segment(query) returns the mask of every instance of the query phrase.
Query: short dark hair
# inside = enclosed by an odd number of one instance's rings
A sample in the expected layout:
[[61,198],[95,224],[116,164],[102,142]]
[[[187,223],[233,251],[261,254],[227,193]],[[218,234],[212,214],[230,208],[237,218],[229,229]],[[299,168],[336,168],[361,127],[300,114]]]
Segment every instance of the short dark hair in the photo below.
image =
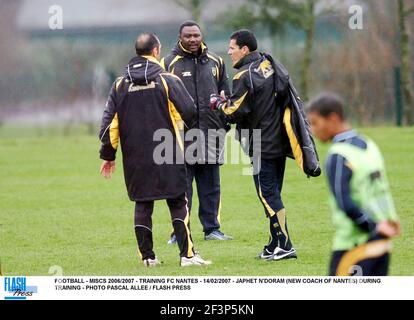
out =
[[247,46],[251,52],[256,51],[258,46],[256,38],[253,32],[247,29],[243,29],[233,32],[233,33],[230,38],[235,40],[237,45],[241,48],[244,46]]
[[181,25],[180,24],[179,31],[180,36],[184,27],[188,27],[197,26],[200,30],[201,32],[201,28],[198,23],[192,20],[188,20],[184,21]]
[[325,118],[333,113],[338,115],[340,119],[344,120],[346,119],[345,110],[344,112],[345,106],[343,99],[337,94],[329,92],[325,92],[320,94],[314,98],[308,103],[306,108],[308,113],[315,112],[321,116]]
[[159,48],[160,46],[160,41],[156,35],[157,34],[149,33],[143,33],[138,36],[138,37],[135,44],[136,53],[141,56],[144,55],[150,55],[153,49],[155,48]]

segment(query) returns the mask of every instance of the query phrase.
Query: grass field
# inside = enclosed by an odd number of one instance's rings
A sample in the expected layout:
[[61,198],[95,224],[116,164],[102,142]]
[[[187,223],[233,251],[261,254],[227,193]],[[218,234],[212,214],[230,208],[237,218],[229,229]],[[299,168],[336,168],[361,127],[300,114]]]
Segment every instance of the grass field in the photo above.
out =
[[[145,269],[138,260],[135,236],[133,230],[133,204],[127,198],[120,161],[114,178],[108,182],[99,175],[98,142],[96,137],[80,134],[65,137],[57,133],[51,132],[39,136],[40,132],[2,127],[0,131],[0,217],[1,231],[0,254],[3,272],[7,275],[48,275],[49,268],[54,265],[62,266],[64,275],[262,275],[270,276],[283,275],[326,275],[333,232],[327,202],[327,190],[324,177],[308,180],[299,170],[293,161],[288,162],[283,194],[291,235],[299,256],[298,261],[272,262],[257,261],[253,259],[268,239],[267,224],[262,207],[257,198],[251,177],[241,175],[241,166],[229,165],[222,167],[222,230],[236,238],[233,242],[204,242],[197,214],[198,205],[196,200],[192,224],[194,242],[203,257],[214,260],[214,264],[208,267],[182,269],[178,267],[178,248],[166,245],[172,227],[165,202],[158,202],[155,207],[154,220],[155,250],[164,263],[159,269]],[[385,156],[389,176],[397,208],[403,224],[403,236],[394,242],[391,275],[414,275],[414,129],[380,128],[368,128],[359,131],[377,140]],[[323,161],[325,157],[326,146],[318,145]]]

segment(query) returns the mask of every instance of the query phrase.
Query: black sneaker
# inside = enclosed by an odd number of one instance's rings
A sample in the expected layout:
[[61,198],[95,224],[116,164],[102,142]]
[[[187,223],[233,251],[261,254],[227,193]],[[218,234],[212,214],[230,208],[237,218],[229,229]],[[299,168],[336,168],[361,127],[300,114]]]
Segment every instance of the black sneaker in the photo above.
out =
[[283,249],[279,248],[276,248],[273,255],[273,260],[277,261],[281,260],[290,259],[297,259],[297,255],[296,250],[292,247],[291,249],[287,251]]

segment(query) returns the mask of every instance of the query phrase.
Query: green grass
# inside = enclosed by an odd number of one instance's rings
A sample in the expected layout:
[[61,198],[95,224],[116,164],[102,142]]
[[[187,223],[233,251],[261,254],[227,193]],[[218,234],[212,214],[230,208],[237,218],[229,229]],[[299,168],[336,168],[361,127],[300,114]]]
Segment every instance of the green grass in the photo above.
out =
[[[58,130],[50,132],[4,128],[0,129],[0,217],[1,231],[0,254],[3,272],[8,275],[48,275],[49,266],[58,265],[62,267],[64,275],[233,275],[271,276],[282,275],[326,275],[329,261],[333,231],[327,203],[327,190],[324,177],[308,180],[299,170],[293,161],[288,162],[283,194],[291,235],[299,256],[299,260],[274,263],[253,260],[268,239],[267,224],[262,207],[255,195],[252,177],[241,175],[241,165],[227,165],[222,168],[222,230],[234,236],[236,240],[229,242],[204,242],[197,215],[193,214],[192,225],[195,245],[205,258],[212,259],[215,263],[210,267],[183,269],[178,267],[178,248],[165,245],[172,227],[165,202],[156,203],[154,217],[155,251],[164,262],[162,267],[149,270],[144,268],[138,260],[136,244],[133,228],[133,203],[127,199],[120,162],[113,180],[106,181],[99,175],[98,142],[96,137],[82,134],[63,137]],[[414,196],[414,129],[380,128],[360,129],[378,142],[385,156],[390,180],[397,208],[403,224],[404,233],[394,244],[391,275],[414,275]],[[320,145],[319,149],[323,161],[327,146]],[[195,200],[195,214],[198,206]]]

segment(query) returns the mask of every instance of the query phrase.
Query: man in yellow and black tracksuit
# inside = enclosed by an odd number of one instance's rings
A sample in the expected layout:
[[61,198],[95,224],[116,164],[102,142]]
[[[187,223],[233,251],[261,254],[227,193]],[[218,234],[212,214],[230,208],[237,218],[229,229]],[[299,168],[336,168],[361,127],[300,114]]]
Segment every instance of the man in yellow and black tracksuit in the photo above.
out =
[[[135,211],[135,232],[140,253],[145,266],[155,266],[160,264],[153,250],[152,217],[155,200],[166,199],[171,213],[172,222],[180,250],[181,266],[210,264],[194,252],[193,243],[188,225],[189,217],[186,194],[186,171],[184,159],[183,141],[180,132],[184,123],[191,126],[197,117],[196,109],[193,100],[178,77],[165,72],[158,61],[161,45],[157,37],[152,34],[141,34],[136,41],[137,56],[131,59],[123,76],[117,79],[111,89],[103,117],[99,136],[102,143],[100,158],[104,160],[100,172],[108,179],[115,169],[115,160],[118,143],[121,143],[125,181],[130,199],[136,202]],[[160,144],[155,138],[158,133],[166,134],[170,145],[165,149],[172,161],[162,161],[156,151]]]
[[[233,239],[220,231],[220,215],[221,205],[220,182],[220,165],[224,160],[224,140],[226,132],[229,128],[224,117],[210,110],[209,105],[210,95],[222,92],[229,94],[227,73],[222,58],[208,50],[207,46],[203,42],[200,27],[193,21],[186,21],[180,27],[179,41],[169,54],[161,62],[167,71],[179,77],[194,100],[197,107],[197,120],[188,128],[187,133],[194,132],[197,139],[197,143],[186,142],[187,178],[187,194],[189,201],[189,208],[191,212],[193,190],[192,186],[194,179],[196,182],[199,201],[199,216],[205,236],[205,240],[228,240]],[[168,244],[175,243],[175,238],[173,234]]]
[[[289,83],[286,70],[279,63],[280,74],[276,75],[276,67],[272,58],[268,55],[262,54],[257,51],[257,42],[253,33],[248,30],[239,30],[232,34],[228,53],[231,57],[234,66],[238,71],[233,80],[233,92],[231,97],[211,96],[211,109],[220,111],[231,123],[237,123],[237,129],[242,147],[252,159],[254,170],[254,180],[258,196],[263,206],[270,223],[270,240],[258,258],[266,260],[277,260],[297,258],[296,252],[292,244],[288,229],[285,209],[281,196],[285,170],[286,158],[292,151],[287,131],[284,124],[285,107],[290,98]],[[255,140],[256,132],[260,133],[260,139]],[[279,82],[285,77],[283,87]],[[302,120],[301,111],[296,114]],[[247,130],[247,137],[242,133]],[[304,132],[309,141],[309,136]],[[301,133],[297,129],[295,133]],[[248,141],[245,145],[243,141]]]

